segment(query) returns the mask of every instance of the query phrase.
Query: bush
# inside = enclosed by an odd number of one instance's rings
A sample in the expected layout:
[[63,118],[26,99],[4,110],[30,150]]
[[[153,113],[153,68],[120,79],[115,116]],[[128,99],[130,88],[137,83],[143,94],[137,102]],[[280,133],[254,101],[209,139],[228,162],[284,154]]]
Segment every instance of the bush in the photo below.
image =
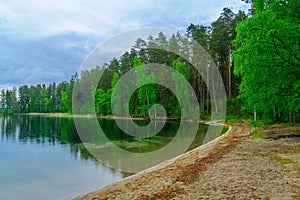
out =
[[250,134],[250,136],[254,139],[259,139],[257,138],[261,139],[264,139],[264,136],[258,133],[258,131],[252,131]]
[[263,130],[264,128],[263,127],[263,123],[260,121],[251,121],[251,126],[256,129]]
[[241,122],[242,122],[241,118],[239,116],[233,115],[227,115],[225,118],[226,121]]

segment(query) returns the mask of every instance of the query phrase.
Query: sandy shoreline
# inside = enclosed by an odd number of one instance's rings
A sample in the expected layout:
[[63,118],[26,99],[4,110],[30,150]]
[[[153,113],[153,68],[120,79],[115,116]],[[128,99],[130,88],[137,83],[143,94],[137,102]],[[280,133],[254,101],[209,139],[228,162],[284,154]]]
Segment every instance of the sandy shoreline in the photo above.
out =
[[79,196],[75,199],[149,199],[260,199],[300,199],[300,138],[284,138],[279,140],[267,139],[253,139],[248,136],[252,128],[245,124],[235,124],[226,134],[215,140],[178,157],[158,165],[153,168],[149,169],[93,192]]

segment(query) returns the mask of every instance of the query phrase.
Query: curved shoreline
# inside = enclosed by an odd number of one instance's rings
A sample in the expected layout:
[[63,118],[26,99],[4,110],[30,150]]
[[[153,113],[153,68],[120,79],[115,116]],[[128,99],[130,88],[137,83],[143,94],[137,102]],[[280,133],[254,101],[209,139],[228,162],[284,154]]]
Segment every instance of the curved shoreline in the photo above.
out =
[[[141,174],[146,172],[150,172],[155,170],[159,170],[160,169],[168,166],[175,162],[176,160],[181,159],[190,155],[197,151],[199,151],[199,156],[202,157],[202,156],[205,157],[217,142],[224,137],[227,137],[227,134],[229,134],[233,126],[227,125],[229,128],[226,132],[213,140],[206,143],[200,146],[185,153],[170,159],[169,159],[154,166],[137,173],[131,176],[124,178],[125,179],[130,178],[133,176]],[[121,181],[124,179],[120,180]],[[201,151],[201,155],[200,153]],[[205,155],[202,155],[203,154]]]
[[266,137],[275,135],[288,136],[293,136],[292,138],[288,137],[279,137],[283,139],[256,139],[255,135],[250,136],[249,132],[254,130],[250,125],[243,123],[235,123],[227,133],[212,141],[180,156],[162,163],[135,175],[122,180],[90,193],[78,197],[75,199],[90,200],[106,200],[110,199],[147,200],[172,199],[176,200],[187,199],[300,199],[300,126],[290,127],[268,126],[263,130],[255,130],[260,134]]
[[[242,131],[238,126],[226,124],[229,126],[229,130],[224,134],[213,140],[190,151],[169,160],[167,160],[152,167],[133,175],[111,184],[92,192],[77,197],[74,199],[105,199],[116,198],[118,194],[122,191],[134,191],[138,188],[148,187],[149,185],[154,186],[156,182],[164,182],[169,179],[181,182],[190,182],[190,180],[179,180],[182,179],[193,179],[192,177],[188,177],[188,175],[183,175],[186,170],[192,169],[195,162],[200,162],[203,166],[194,170],[201,171],[205,169],[205,165],[209,164],[218,160],[222,154],[222,149],[226,148],[226,143],[236,137]],[[159,190],[160,195],[169,194],[169,192]],[[175,183],[168,184],[167,188],[174,184]],[[249,127],[246,127],[247,131],[249,131]],[[189,174],[193,176],[194,172]],[[177,188],[176,191],[170,190],[177,193]],[[245,134],[248,135],[248,132]],[[226,153],[226,150],[223,152]]]

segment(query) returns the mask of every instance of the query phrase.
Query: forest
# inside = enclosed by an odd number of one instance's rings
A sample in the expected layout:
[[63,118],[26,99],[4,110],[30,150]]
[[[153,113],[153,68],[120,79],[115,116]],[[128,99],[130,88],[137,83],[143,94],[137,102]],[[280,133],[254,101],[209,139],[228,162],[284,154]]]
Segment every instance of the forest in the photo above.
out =
[[[228,8],[224,8],[218,19],[207,26],[195,24],[190,24],[183,35],[179,32],[168,39],[162,32],[157,37],[149,36],[147,40],[137,39],[133,47],[118,58],[114,58],[108,63],[88,71],[83,71],[80,75],[76,74],[68,81],[58,83],[31,85],[25,85],[9,90],[2,90],[0,96],[0,112],[5,114],[38,112],[43,113],[59,112],[72,113],[72,93],[75,82],[86,82],[103,72],[102,77],[97,86],[91,87],[87,92],[96,106],[92,107],[88,104],[80,108],[80,113],[85,114],[91,113],[91,108],[96,110],[97,115],[104,116],[112,115],[111,104],[112,93],[120,77],[133,68],[140,65],[151,63],[157,63],[171,67],[183,75],[189,82],[196,94],[200,108],[199,116],[203,119],[208,119],[211,111],[210,95],[207,85],[201,76],[188,61],[173,53],[152,46],[161,47],[169,46],[177,49],[185,54],[189,54],[189,44],[192,39],[201,45],[210,55],[216,64],[224,82],[227,98],[227,117],[252,118],[275,122],[300,122],[300,33],[299,29],[300,15],[299,0],[245,0],[246,3],[251,3],[251,8],[247,14],[242,11],[235,13]],[[156,103],[161,104],[166,110],[168,118],[179,118],[182,114],[177,100],[173,93],[165,87],[155,84],[148,84],[136,90],[130,100],[129,110],[132,117],[149,117],[149,108]],[[178,88],[183,96],[188,95],[183,88]]]

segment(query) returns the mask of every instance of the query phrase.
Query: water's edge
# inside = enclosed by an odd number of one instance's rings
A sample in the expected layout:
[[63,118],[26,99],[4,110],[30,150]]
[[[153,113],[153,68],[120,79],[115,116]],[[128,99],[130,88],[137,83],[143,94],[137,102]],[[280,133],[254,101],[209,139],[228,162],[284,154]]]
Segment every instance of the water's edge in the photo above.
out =
[[74,198],[74,200],[80,199],[82,197],[90,195],[97,193],[101,193],[101,191],[103,191],[120,184],[123,182],[127,181],[141,175],[142,174],[160,170],[172,164],[180,159],[188,156],[197,152],[199,153],[199,158],[206,157],[217,143],[217,142],[223,138],[228,136],[231,132],[232,130],[232,126],[227,124],[225,124],[213,123],[219,125],[228,126],[229,128],[225,133],[214,139],[200,146],[185,153],[165,161],[161,162],[154,166],[137,173],[127,177],[103,187],[85,194],[83,194]]

